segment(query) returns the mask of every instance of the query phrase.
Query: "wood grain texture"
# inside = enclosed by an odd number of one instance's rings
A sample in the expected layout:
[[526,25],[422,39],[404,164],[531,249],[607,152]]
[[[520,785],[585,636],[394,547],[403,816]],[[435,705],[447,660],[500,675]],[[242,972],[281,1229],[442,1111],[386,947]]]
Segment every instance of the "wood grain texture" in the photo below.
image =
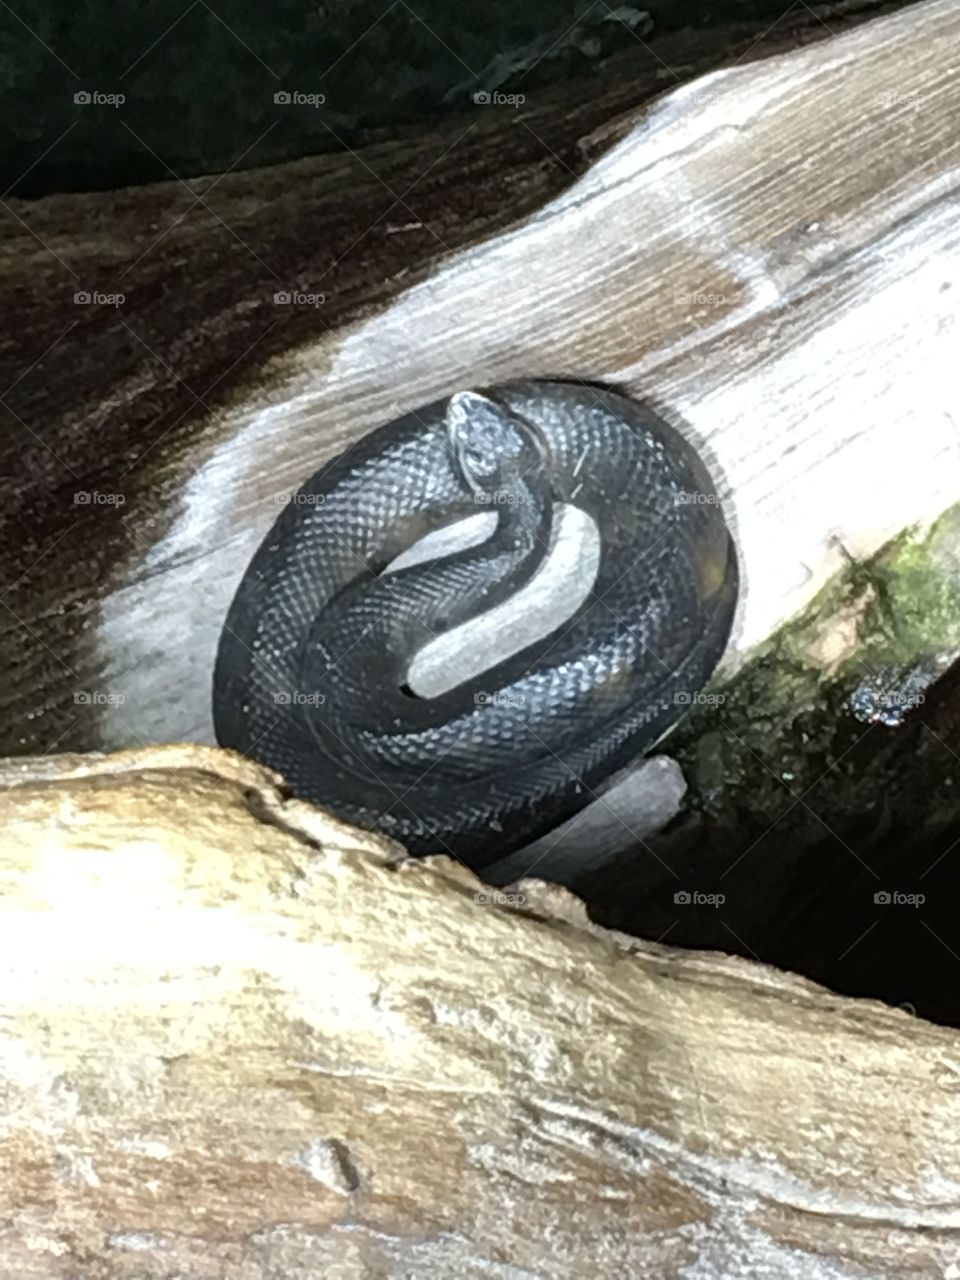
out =
[[[798,609],[838,566],[837,538],[858,554],[955,498],[960,480],[954,385],[946,376],[955,342],[957,240],[954,189],[960,142],[956,76],[960,20],[950,0],[931,0],[838,35],[809,14],[802,38],[822,41],[758,63],[747,39],[731,49],[732,66],[641,106],[670,82],[703,68],[703,60],[662,67],[644,83],[550,98],[518,113],[467,118],[349,155],[142,191],[7,204],[0,258],[8,289],[0,354],[7,364],[2,451],[4,732],[0,747],[18,753],[210,736],[209,683],[216,638],[233,587],[285,495],[332,454],[384,419],[458,387],[541,373],[603,379],[654,401],[707,452],[729,497],[747,579],[734,658]],[[74,291],[126,292],[122,306],[73,305]],[[274,305],[278,290],[326,293],[318,308]],[[77,504],[77,492],[124,499]],[[910,467],[890,467],[910,439]]]
[[526,880],[505,903],[449,860],[403,860],[397,847],[361,835],[281,793],[271,776],[235,756],[200,747],[162,747],[110,756],[7,761],[0,770],[0,1091],[0,1271],[19,1280],[300,1277],[637,1275],[820,1279],[952,1276],[960,1217],[960,1043],[956,1034],[871,1002],[840,999],[808,982],[733,957],[673,951],[590,926],[578,901],[564,891]]

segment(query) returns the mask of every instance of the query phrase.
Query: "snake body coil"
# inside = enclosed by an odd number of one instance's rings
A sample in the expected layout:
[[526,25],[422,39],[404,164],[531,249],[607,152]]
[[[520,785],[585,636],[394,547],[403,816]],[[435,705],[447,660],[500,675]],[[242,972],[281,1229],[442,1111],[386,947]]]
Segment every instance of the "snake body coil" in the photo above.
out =
[[[596,787],[643,752],[684,712],[721,657],[729,635],[739,585],[735,550],[706,469],[691,446],[651,410],[621,396],[586,385],[530,381],[455,396],[385,425],[321,468],[293,497],[258,550],[236,593],[222,634],[214,679],[214,715],[218,739],[282,772],[295,792],[356,823],[398,838],[414,853],[450,851],[478,868],[548,831],[589,802]],[[600,566],[591,592],[572,616],[548,635],[490,670],[434,698],[415,698],[406,685],[411,657],[427,642],[509,598],[530,579],[547,554],[555,507],[570,502],[594,518],[601,536]],[[483,544],[386,574],[390,563],[427,533],[476,513],[480,504],[497,513],[497,529]]]

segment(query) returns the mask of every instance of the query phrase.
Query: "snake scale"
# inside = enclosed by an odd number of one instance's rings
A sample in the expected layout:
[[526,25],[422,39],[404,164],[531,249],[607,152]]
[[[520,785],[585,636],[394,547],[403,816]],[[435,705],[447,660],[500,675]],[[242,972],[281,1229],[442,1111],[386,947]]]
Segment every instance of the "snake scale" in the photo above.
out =
[[[686,710],[724,652],[739,591],[736,552],[706,468],[690,444],[649,407],[592,384],[521,380],[477,392],[461,392],[384,425],[320,468],[289,501],[255,554],[233,599],[220,640],[214,679],[214,717],[218,739],[281,772],[295,793],[363,827],[396,837],[413,853],[448,851],[479,868],[552,829],[591,800],[598,786],[643,753]],[[545,561],[558,503],[575,504],[595,520],[602,541],[596,580],[581,606],[549,634],[484,673],[434,697],[414,697],[406,681],[411,658],[428,641],[512,597]],[[479,511],[496,511],[495,531],[481,544],[386,574],[391,562],[426,534]]]

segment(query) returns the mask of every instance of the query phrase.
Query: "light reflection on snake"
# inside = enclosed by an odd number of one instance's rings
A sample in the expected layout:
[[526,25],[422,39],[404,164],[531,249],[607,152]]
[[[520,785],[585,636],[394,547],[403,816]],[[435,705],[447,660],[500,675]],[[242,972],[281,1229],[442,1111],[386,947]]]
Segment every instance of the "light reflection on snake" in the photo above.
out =
[[[385,425],[324,466],[301,487],[260,546],[235,596],[222,634],[214,682],[214,714],[219,742],[251,755],[285,775],[294,792],[357,824],[394,836],[415,853],[450,851],[477,868],[515,850],[578,811],[610,776],[643,753],[685,710],[724,652],[739,589],[735,550],[707,470],[691,446],[651,409],[612,392],[584,384],[528,381],[455,395]],[[416,698],[406,683],[411,659],[428,641],[508,599],[529,581],[546,557],[556,505],[571,502],[595,519],[602,541],[597,579],[582,605],[554,631],[487,671],[435,697]],[[484,543],[385,575],[392,561],[426,534],[483,509],[497,512],[496,529]]]

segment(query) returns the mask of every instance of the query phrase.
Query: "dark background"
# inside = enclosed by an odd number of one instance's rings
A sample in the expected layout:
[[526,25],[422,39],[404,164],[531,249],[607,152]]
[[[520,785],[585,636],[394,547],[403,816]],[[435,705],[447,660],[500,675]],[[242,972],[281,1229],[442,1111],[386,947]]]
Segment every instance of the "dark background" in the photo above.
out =
[[[606,4],[605,0],[490,0],[476,7],[447,0],[272,0],[161,0],[124,8],[106,0],[16,0],[0,7],[0,78],[5,126],[0,133],[0,192],[30,198],[54,192],[103,189],[267,164],[351,146],[377,132],[437,111],[473,111],[472,92],[483,88],[522,92],[573,76],[602,75],[610,57],[648,73],[659,61],[642,36],[749,21],[762,33],[806,7],[800,0],[657,0],[635,5]],[[275,104],[276,91],[325,94],[324,106]],[[122,106],[75,103],[77,92],[124,95]]]

